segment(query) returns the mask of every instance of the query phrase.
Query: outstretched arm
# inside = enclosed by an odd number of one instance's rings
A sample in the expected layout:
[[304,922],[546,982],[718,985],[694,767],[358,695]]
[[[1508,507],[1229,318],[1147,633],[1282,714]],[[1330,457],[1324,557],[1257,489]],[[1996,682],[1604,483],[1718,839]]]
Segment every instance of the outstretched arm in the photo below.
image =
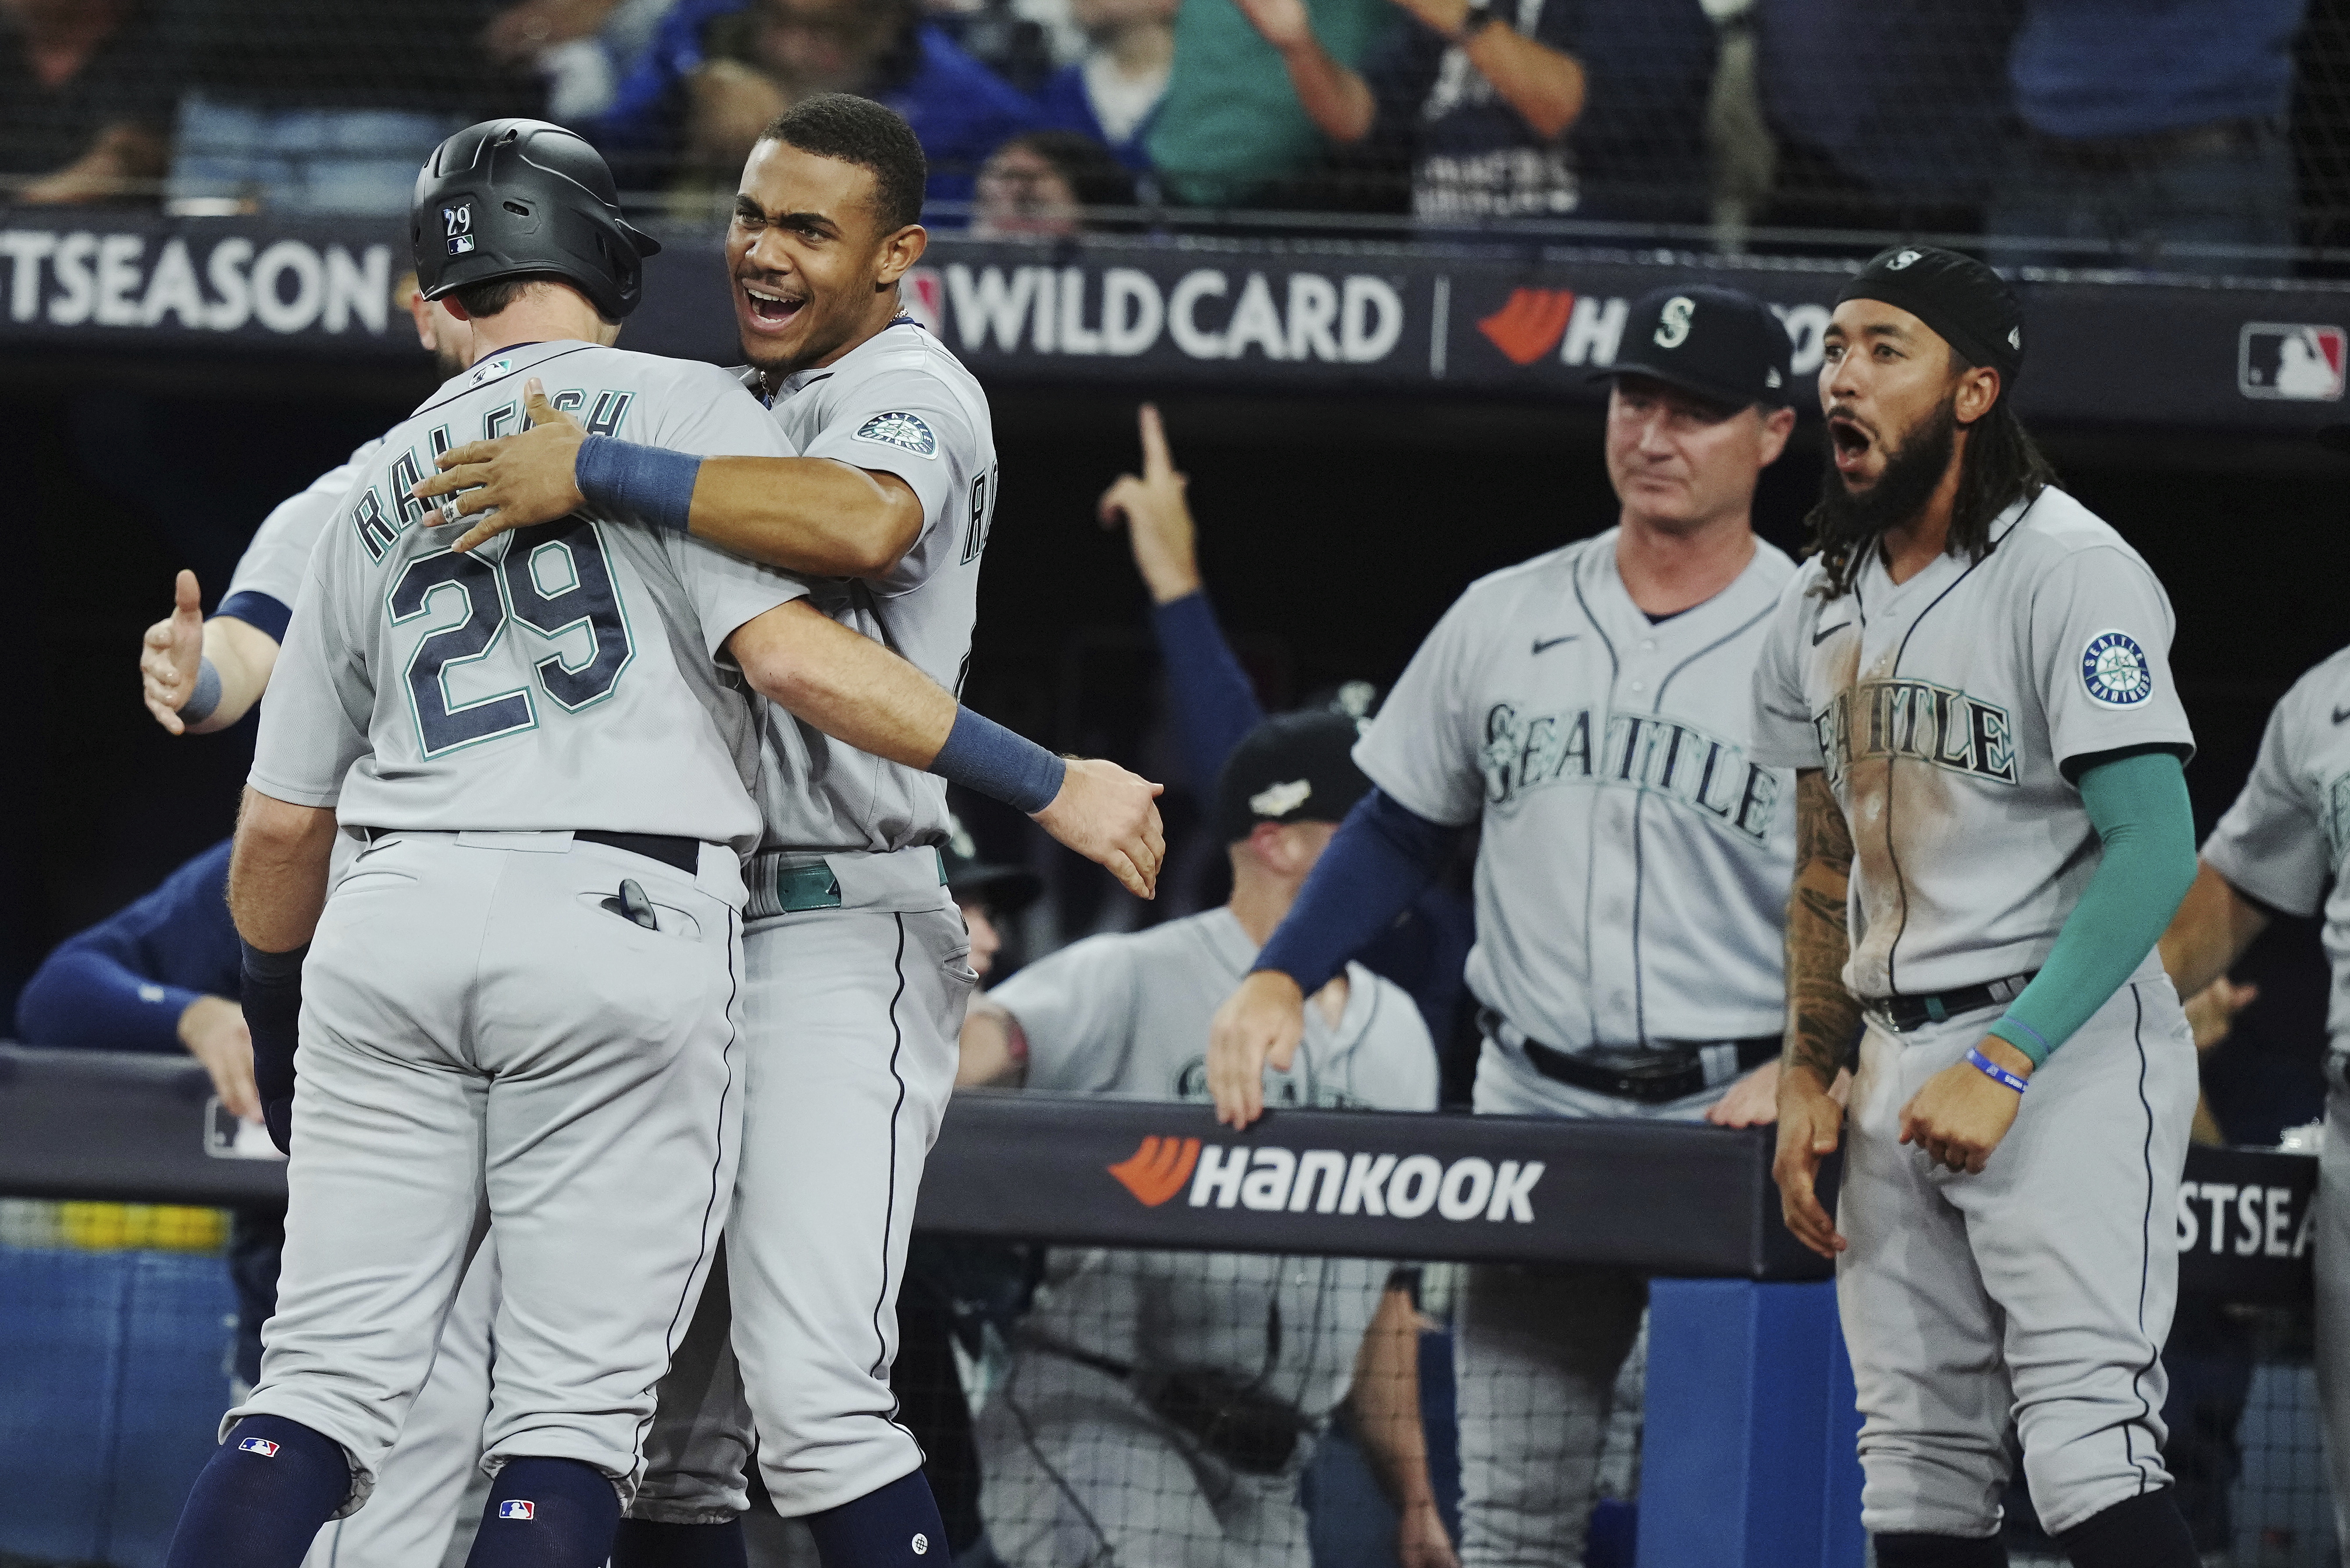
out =
[[199,586],[192,571],[182,570],[176,579],[173,613],[150,627],[143,637],[140,668],[143,701],[159,723],[172,734],[210,732],[234,725],[257,703],[267,685],[279,649],[279,638],[231,614],[203,618]]
[[1373,96],[1362,77],[1330,56],[1313,30],[1304,0],[1235,0],[1243,14],[1279,55],[1303,109],[1325,135],[1340,143],[1357,143],[1370,132],[1377,109]]
[[892,570],[922,534],[924,506],[913,488],[896,474],[822,457],[702,457],[588,433],[579,422],[551,405],[538,379],[525,384],[525,410],[531,428],[513,436],[460,446],[439,458],[440,472],[419,483],[411,493],[477,521],[452,546],[467,552],[506,530],[556,520],[592,502],[647,524],[685,532],[745,557],[810,576],[875,577]]
[[1155,799],[1162,788],[1104,760],[1058,758],[967,710],[926,674],[879,643],[833,621],[800,599],[768,611],[733,631],[726,646],[755,690],[830,736],[883,759],[932,773],[1020,808],[1062,843],[1102,865],[1139,898],[1152,898],[1165,843]]
[[1831,1258],[1846,1245],[1815,1195],[1818,1165],[1839,1143],[1843,1106],[1829,1093],[1846,1064],[1861,1023],[1859,1004],[1844,984],[1842,972],[1849,955],[1847,890],[1854,851],[1846,817],[1821,770],[1797,773],[1795,872],[1787,908],[1785,957],[1788,1014],[1778,1085],[1778,1137],[1774,1170],[1786,1226],[1806,1247]]

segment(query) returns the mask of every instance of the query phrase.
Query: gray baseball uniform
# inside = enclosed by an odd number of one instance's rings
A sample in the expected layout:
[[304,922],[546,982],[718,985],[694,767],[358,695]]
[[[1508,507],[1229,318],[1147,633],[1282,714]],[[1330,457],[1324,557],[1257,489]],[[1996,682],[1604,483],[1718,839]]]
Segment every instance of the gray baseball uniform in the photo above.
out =
[[1873,552],[1848,596],[1822,597],[1816,561],[1788,584],[1754,677],[1757,756],[1770,764],[1824,769],[1854,837],[1846,986],[1865,1003],[1992,985],[2002,1000],[1903,1033],[1872,1014],[1850,1100],[1838,1222],[1850,1245],[1837,1264],[1840,1309],[1863,1411],[1864,1522],[1869,1530],[1980,1537],[1996,1531],[2015,1438],[2043,1526],[2060,1532],[2121,1500],[2164,1484],[2161,1350],[2176,1300],[2176,1195],[2197,1088],[2194,1048],[2176,996],[2156,954],[2034,1075],[2015,1122],[1981,1175],[1952,1174],[1898,1141],[1900,1107],[1935,1074],[1962,1059],[2049,951],[2098,860],[2097,839],[2066,768],[2122,748],[2192,746],[2167,661],[2174,618],[2159,582],[2119,535],[2069,496],[2054,489],[2000,515],[1980,563],[1945,556],[1898,586]]
[[[383,443],[376,437],[358,447],[343,463],[321,474],[304,490],[281,503],[265,517],[241,556],[222,602],[222,613],[234,613],[231,604],[242,596],[260,595],[279,611],[290,612],[308,575],[311,556],[328,524],[344,504],[352,487]],[[282,621],[277,626],[262,628],[279,636]],[[276,612],[264,607],[260,613],[274,617]]]
[[[895,1306],[921,1171],[952,1086],[962,1019],[973,983],[967,931],[945,888],[937,846],[949,836],[943,781],[837,742],[773,704],[762,706],[764,836],[747,874],[744,1151],[728,1241],[728,1302],[708,1301],[681,1364],[723,1366],[723,1351],[699,1342],[731,1333],[766,1487],[781,1513],[793,1518],[850,1501],[919,1469],[921,1450],[896,1417],[889,1374],[898,1346]],[[970,649],[980,565],[994,501],[995,456],[986,398],[958,360],[919,326],[902,319],[827,367],[791,377],[774,399],[774,420],[802,453],[899,475],[922,501],[923,528],[908,555],[887,577],[810,583],[811,603],[900,654],[951,690],[959,690]],[[724,1386],[697,1371],[663,1388],[663,1412],[649,1449],[663,1459],[634,1506],[636,1517],[680,1522],[720,1521],[747,1506],[739,1469],[749,1447],[747,1420]]]
[[2254,768],[2242,791],[2201,848],[2201,857],[2238,891],[2271,909],[2300,917],[2324,915],[2324,941],[2333,967],[2329,1017],[2328,1097],[2321,1159],[2315,1261],[2317,1324],[2316,1361],[2339,1538],[2350,1552],[2350,650],[2324,660],[2295,683],[2271,715]]
[[[1748,676],[1792,563],[1761,540],[1744,572],[1710,601],[1656,621],[1635,606],[1617,569],[1615,529],[1481,579],[1448,612],[1415,657],[1355,753],[1365,773],[1397,803],[1439,824],[1482,824],[1475,876],[1477,938],[1466,978],[1488,1015],[1474,1100],[1479,1112],[1586,1116],[1699,1116],[1746,1064],[1774,1055],[1783,1012],[1783,911],[1793,863],[1792,776],[1752,755]],[[1459,1310],[1456,1349],[1462,1450],[1462,1561],[1472,1568],[1580,1562],[1617,1376],[1636,1341],[1647,1292],[1638,1277],[1611,1269],[1471,1269]],[[1658,1102],[1604,1093],[1555,1076],[1597,1058],[1623,1062],[1689,1057],[1702,1064],[1702,1087]]]
[[[1211,1369],[1278,1398],[1318,1430],[1347,1394],[1357,1352],[1392,1265],[1363,1260],[1064,1249],[1053,1251],[1035,1304],[1018,1332],[1010,1372],[978,1419],[983,1514],[995,1549],[1014,1568],[1047,1568],[1110,1562],[1162,1565],[1305,1564],[1309,1556],[1296,1480],[1311,1445],[1301,1441],[1285,1469],[1273,1476],[1243,1473],[1156,1415],[1134,1385],[1177,1370]],[[1257,947],[1228,909],[1218,909],[1138,933],[1091,937],[1021,971],[990,994],[1017,1020],[1028,1042],[1027,1087],[1203,1102],[1209,1021],[1253,963]],[[1271,1104],[1420,1111],[1434,1109],[1439,1082],[1433,1044],[1407,992],[1354,963],[1342,1017],[1334,1028],[1313,1004],[1294,1068],[1268,1080]]]
[[[579,516],[508,535],[475,555],[456,556],[434,509],[405,499],[442,431],[495,435],[519,419],[522,379],[536,375],[618,431],[684,450],[772,455],[789,450],[755,404],[712,369],[576,342],[508,349],[451,381],[387,437],[316,551],[272,684],[251,782],[263,794],[337,813],[374,842],[336,881],[307,958],[285,1263],[258,1387],[223,1424],[265,1411],[305,1422],[347,1449],[361,1506],[425,1372],[485,1210],[503,1274],[484,1466],[521,1454],[581,1459],[632,1492],[655,1386],[694,1303],[726,1210],[736,1149],[740,856],[757,839],[752,703],[715,661],[734,628],[805,591],[795,581],[691,542]],[[577,836],[632,835],[658,855]],[[608,1253],[628,1256],[629,1270],[579,1272]]]

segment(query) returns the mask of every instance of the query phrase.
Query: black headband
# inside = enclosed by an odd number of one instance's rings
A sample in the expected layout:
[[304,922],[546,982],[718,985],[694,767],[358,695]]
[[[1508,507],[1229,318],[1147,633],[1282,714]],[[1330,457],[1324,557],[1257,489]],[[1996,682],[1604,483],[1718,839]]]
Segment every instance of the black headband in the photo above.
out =
[[1939,334],[1971,364],[1997,369],[2009,385],[2019,377],[2023,357],[2021,307],[2012,290],[1989,265],[1959,253],[1928,245],[1901,245],[1882,250],[1839,294],[1837,303],[1857,298],[1877,300],[1910,312]]

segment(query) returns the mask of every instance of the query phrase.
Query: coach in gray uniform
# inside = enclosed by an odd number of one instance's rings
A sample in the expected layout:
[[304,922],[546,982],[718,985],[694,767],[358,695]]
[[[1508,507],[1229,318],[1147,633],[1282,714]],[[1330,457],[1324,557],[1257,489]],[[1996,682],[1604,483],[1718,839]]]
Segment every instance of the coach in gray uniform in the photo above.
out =
[[2324,918],[2324,942],[2333,967],[2328,1024],[2333,1046],[2324,1067],[2328,1091],[2316,1214],[2316,1363],[2337,1529],[2345,1563],[2350,1563],[2350,649],[2328,658],[2299,679],[2270,716],[2252,772],[2241,794],[2201,846],[2197,877],[2160,946],[2165,965],[2181,994],[2192,995],[2225,973],[2277,914]]
[[[1260,1110],[1263,1065],[1286,1066],[1299,1033],[1300,999],[1381,928],[1442,865],[1460,829],[1482,823],[1475,877],[1477,939],[1466,971],[1487,1032],[1474,1094],[1478,1111],[1584,1116],[1702,1116],[1744,1071],[1764,1095],[1783,1007],[1780,929],[1793,853],[1790,775],[1751,760],[1745,680],[1791,562],[1751,532],[1752,490],[1793,428],[1787,335],[1762,305],[1732,291],[1695,286],[1651,292],[1633,306],[1609,400],[1606,454],[1621,508],[1618,527],[1478,581],[1454,605],[1416,655],[1355,754],[1378,788],[1350,817],[1301,899],[1218,1018],[1209,1072],[1220,1115],[1243,1126]],[[1637,1334],[1647,1293],[1638,1274],[1612,1269],[1472,1270],[1457,1324],[1465,1563],[1565,1565],[1581,1560],[1612,1386]]]
[[[1014,803],[1148,897],[1163,851],[1149,786],[1107,763],[1061,761],[948,701],[951,722],[890,764],[888,745],[854,753],[774,710],[764,715],[765,826],[749,881],[746,1149],[727,1250],[733,1344],[766,1490],[785,1517],[806,1517],[827,1564],[911,1561],[941,1549],[942,1530],[889,1386],[898,1292],[920,1171],[953,1082],[957,1034],[974,979],[937,848],[949,835],[942,777]],[[921,148],[901,119],[868,100],[830,94],[804,100],[768,129],[746,163],[727,243],[738,324],[756,385],[800,457],[717,461],[608,437],[539,406],[540,427],[511,441],[454,451],[425,495],[472,486],[455,504],[479,518],[468,542],[586,504],[619,511],[800,574],[816,606],[852,633],[898,650],[950,692],[961,688],[994,493],[994,452],[984,395],[951,353],[898,311],[898,283],[923,252]],[[705,1528],[740,1518],[751,1431],[727,1398],[730,1371],[718,1370],[669,1391],[652,1448],[669,1457],[623,1535],[620,1565],[729,1550]]]
[[[1309,1555],[1297,1482],[1315,1438],[1353,1386],[1359,1428],[1401,1498],[1413,1563],[1451,1561],[1419,1446],[1418,1408],[1388,1409],[1414,1379],[1418,1322],[1406,1290],[1383,1288],[1392,1267],[1367,1261],[1056,1248],[1034,1308],[1016,1332],[1012,1368],[978,1421],[983,1515],[995,1549],[1014,1568],[1069,1568],[1107,1561],[1184,1568],[1304,1568]],[[1228,905],[1137,933],[1093,936],[1024,969],[974,1005],[962,1033],[962,1082],[1204,1101],[1209,1021],[1288,908],[1342,816],[1370,787],[1349,756],[1356,722],[1340,715],[1302,712],[1265,721],[1237,748],[1217,784],[1216,818],[1232,860],[1233,890]],[[1408,992],[1351,963],[1307,1007],[1301,1051],[1271,1089],[1279,1105],[1429,1111],[1437,1104],[1438,1069],[1432,1042]],[[1210,1434],[1182,1413],[1220,1404],[1255,1416]]]

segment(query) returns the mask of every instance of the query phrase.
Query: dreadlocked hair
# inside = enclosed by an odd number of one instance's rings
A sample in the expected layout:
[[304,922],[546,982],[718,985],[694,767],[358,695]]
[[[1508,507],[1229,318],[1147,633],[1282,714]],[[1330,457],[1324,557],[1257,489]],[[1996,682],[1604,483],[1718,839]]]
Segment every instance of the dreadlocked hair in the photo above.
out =
[[[1991,524],[2018,500],[2030,503],[2058,480],[2058,473],[2013,411],[2005,385],[1989,411],[1968,427],[1945,549],[1975,564],[1991,552]],[[1825,496],[1807,515],[1806,556],[1818,555],[1825,573],[1816,591],[1831,600],[1849,592],[1869,550],[1876,547],[1882,535],[1863,539],[1832,535],[1828,525],[1829,502]],[[1950,350],[1953,379],[1976,367],[1955,348]]]

